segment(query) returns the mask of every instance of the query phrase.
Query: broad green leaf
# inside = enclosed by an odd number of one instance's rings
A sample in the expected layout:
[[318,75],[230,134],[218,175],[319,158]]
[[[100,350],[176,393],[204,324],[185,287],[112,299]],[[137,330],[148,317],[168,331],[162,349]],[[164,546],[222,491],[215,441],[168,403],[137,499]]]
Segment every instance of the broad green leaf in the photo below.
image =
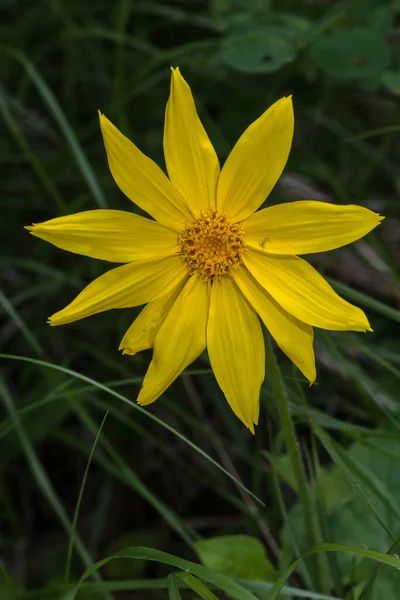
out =
[[388,71],[382,75],[382,82],[385,87],[391,92],[397,95],[400,95],[400,73],[392,71]]
[[289,30],[284,27],[276,26],[271,26],[248,30],[243,33],[233,35],[226,37],[221,46],[221,57],[228,65],[237,70],[250,73],[265,73],[274,72],[278,70],[284,65],[293,61],[296,56],[296,47],[292,40],[288,38]]
[[274,568],[269,561],[266,555],[264,545],[256,538],[245,535],[231,535],[211,538],[207,540],[202,540],[196,543],[195,547],[201,561],[205,566],[211,569],[230,577],[238,579],[259,579],[265,581],[274,581],[276,577]]
[[390,52],[384,37],[379,32],[361,28],[355,28],[342,31],[335,31],[317,39],[311,48],[311,55],[318,67],[331,77],[341,79],[354,79],[358,80],[380,78],[382,74],[388,67],[390,63]]

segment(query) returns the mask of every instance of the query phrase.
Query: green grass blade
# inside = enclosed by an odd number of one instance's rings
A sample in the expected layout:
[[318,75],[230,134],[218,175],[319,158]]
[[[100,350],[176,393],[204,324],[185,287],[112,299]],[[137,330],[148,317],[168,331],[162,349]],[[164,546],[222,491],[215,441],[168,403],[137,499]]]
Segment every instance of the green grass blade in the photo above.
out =
[[394,568],[400,571],[400,559],[383,553],[367,549],[338,544],[324,543],[312,548],[291,564],[282,574],[274,584],[266,600],[277,600],[281,591],[285,583],[296,568],[303,559],[310,555],[323,552],[343,552],[365,557],[366,557]]
[[[147,579],[141,579],[107,580],[100,582],[96,582],[84,583],[80,585],[78,593],[79,597],[93,594],[94,595],[105,591],[110,592],[159,590],[168,590],[168,577],[175,578],[178,573],[175,572],[170,574],[167,578]],[[66,600],[65,595],[74,590],[76,584],[58,584],[50,585],[43,589],[27,592],[24,596],[24,600],[54,600],[61,597]],[[316,600],[346,600],[341,597],[322,594],[289,586],[283,586],[282,591],[284,594],[297,599]],[[262,581],[246,580],[236,580],[239,584],[250,591],[255,593],[260,599],[264,599],[274,584]],[[178,587],[182,589],[186,587],[183,582],[177,583]]]
[[[14,426],[29,466],[39,488],[68,534],[71,532],[72,526],[71,522],[36,454],[35,450],[20,421],[19,416],[11,397],[2,379],[0,377],[0,392],[6,409],[13,421]],[[93,560],[77,533],[74,538],[74,544],[79,555],[84,565],[88,567],[93,564]]]
[[[269,334],[266,337],[266,360],[269,370],[273,389],[287,448],[289,455],[294,476],[305,521],[307,539],[309,546],[314,545],[319,542],[317,530],[317,524],[315,520],[316,511],[314,509],[311,493],[308,487],[306,476],[299,448],[297,442],[294,426],[282,378],[277,363]],[[326,591],[326,578],[324,575],[327,571],[326,560],[312,560],[314,585],[322,591]]]
[[178,585],[177,579],[177,575],[176,573],[172,573],[168,576],[167,580],[168,584],[168,590],[169,600],[181,600],[181,596]]
[[387,305],[386,304],[358,291],[357,291],[342,283],[329,277],[325,277],[336,291],[348,299],[377,312],[388,318],[397,322],[400,322],[400,311]]
[[[128,485],[148,502],[183,540],[189,547],[193,547],[195,542],[198,538],[196,532],[180,519],[179,515],[162,502],[139,478],[136,474],[119,455],[107,438],[103,435],[102,444],[111,459],[112,463],[116,468],[122,482]],[[96,425],[88,413],[83,406],[76,402],[72,402],[79,417],[89,429],[93,435],[96,433]]]
[[191,589],[203,600],[218,600],[218,598],[198,579],[189,573],[185,572],[181,572],[176,576],[185,583],[187,587]]
[[380,500],[384,505],[389,514],[394,514],[399,520],[400,516],[400,511],[397,507],[395,500],[380,480],[363,465],[359,463],[341,448],[317,425],[313,422],[312,426],[318,438],[326,450],[342,472],[346,478],[374,515],[390,537],[392,536],[390,529],[381,516],[371,500],[365,492],[363,488],[369,489],[374,494],[376,499]]
[[126,397],[105,385],[82,374],[62,366],[29,357],[6,354],[0,354],[0,358],[27,362],[58,371],[80,380],[98,389],[103,391],[119,400],[145,415],[156,423],[169,431],[190,447],[223,473],[243,490],[264,506],[264,502],[259,498],[240,481],[237,479],[208,454],[178,431],[174,428]]
[[26,72],[63,133],[70,147],[74,159],[82,175],[93,195],[99,208],[104,208],[108,205],[95,175],[75,133],[56,98],[52,91],[42,76],[27,56],[20,51],[11,47],[3,45],[3,50],[8,54],[14,58],[25,68]]
[[90,467],[95,450],[101,433],[107,417],[108,413],[106,412],[95,437],[87,462],[78,496],[73,518],[69,539],[66,563],[65,574],[64,578],[67,583],[69,581],[73,547],[79,513],[87,478]]
[[31,148],[24,134],[8,108],[7,103],[0,91],[0,111],[4,121],[16,143],[20,148],[26,157],[39,181],[40,181],[50,197],[52,197],[60,211],[64,211],[64,203],[55,186],[51,178],[47,173],[36,153]]
[[75,588],[66,595],[65,600],[74,600],[79,590],[81,585],[85,579],[112,560],[122,558],[126,558],[153,561],[165,564],[189,573],[216,587],[237,600],[257,600],[255,596],[249,591],[231,579],[198,564],[161,551],[144,547],[134,547],[125,549],[97,562],[88,569],[81,578]]
[[0,288],[0,304],[3,309],[9,316],[16,326],[20,331],[30,346],[38,356],[45,357],[45,352],[36,337],[31,330],[25,323],[16,310],[12,304],[2,291]]

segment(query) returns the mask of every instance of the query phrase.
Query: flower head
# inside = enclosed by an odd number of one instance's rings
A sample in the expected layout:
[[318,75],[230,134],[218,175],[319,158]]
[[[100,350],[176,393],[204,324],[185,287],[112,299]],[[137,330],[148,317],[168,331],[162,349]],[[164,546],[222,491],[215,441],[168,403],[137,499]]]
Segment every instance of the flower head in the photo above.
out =
[[156,400],[187,366],[207,348],[214,374],[233,411],[252,432],[258,420],[260,387],[264,377],[264,344],[260,319],[281,348],[312,384],[316,377],[313,347],[313,326],[331,330],[367,331],[371,329],[363,311],[339,297],[315,269],[297,255],[334,249],[359,239],[379,224],[381,217],[368,209],[353,205],[343,206],[314,201],[298,201],[273,206],[257,211],[276,183],[286,164],[293,136],[294,120],[291,97],[278,100],[243,133],[220,171],[218,158],[198,116],[190,89],[178,69],[172,69],[171,90],[165,116],[164,149],[168,177],[101,113],[100,122],[111,173],[122,192],[153,219],[118,210],[93,210],[55,219],[28,227],[31,233],[65,250],[113,262],[124,264],[107,272],[88,285],[70,304],[49,318],[51,326],[69,323],[109,309],[146,305],[123,337],[120,347],[124,354],[134,354],[143,349],[153,348],[153,357],[137,400],[143,406]]

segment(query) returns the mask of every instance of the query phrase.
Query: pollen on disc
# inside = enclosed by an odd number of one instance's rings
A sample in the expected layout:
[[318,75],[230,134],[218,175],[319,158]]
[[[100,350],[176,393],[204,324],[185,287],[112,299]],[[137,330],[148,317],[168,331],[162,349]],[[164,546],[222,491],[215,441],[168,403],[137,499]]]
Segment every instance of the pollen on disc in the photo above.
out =
[[200,218],[190,224],[183,230],[178,239],[183,257],[189,267],[191,274],[197,273],[203,280],[211,280],[218,276],[230,274],[242,264],[243,230],[241,224],[230,222],[226,215],[215,210],[203,211]]

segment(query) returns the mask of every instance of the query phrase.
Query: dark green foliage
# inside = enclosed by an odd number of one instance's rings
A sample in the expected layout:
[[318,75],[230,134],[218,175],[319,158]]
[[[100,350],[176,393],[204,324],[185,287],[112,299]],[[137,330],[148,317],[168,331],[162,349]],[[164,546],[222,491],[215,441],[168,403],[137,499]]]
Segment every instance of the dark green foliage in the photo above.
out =
[[[169,555],[141,549],[127,552],[119,565],[111,563],[82,584],[82,598],[129,598],[117,590],[133,590],[131,598],[189,598],[212,598],[223,593],[266,598],[273,580],[308,547],[304,516],[299,509],[297,484],[288,457],[270,381],[263,384],[260,424],[253,438],[230,411],[203,355],[155,404],[140,410],[134,403],[151,356],[147,351],[133,357],[121,356],[116,348],[138,309],[105,313],[65,327],[49,328],[45,319],[68,303],[83,286],[111,266],[91,259],[69,254],[30,236],[23,226],[65,214],[102,207],[136,210],[114,184],[106,163],[96,112],[100,109],[147,154],[163,166],[162,129],[171,65],[179,67],[192,88],[199,112],[222,162],[243,130],[280,96],[293,94],[296,122],[295,138],[287,169],[268,202],[313,198],[364,205],[388,217],[378,229],[357,245],[311,258],[319,270],[339,282],[337,290],[367,311],[374,334],[316,333],[318,381],[311,389],[280,351],[276,355],[293,416],[308,482],[308,503],[314,509],[313,539],[364,548],[364,558],[344,550],[300,563],[286,593],[295,599],[295,588],[307,589],[306,598],[339,597],[354,600],[398,600],[398,571],[366,559],[365,549],[388,553],[387,564],[395,567],[399,535],[399,408],[400,346],[398,337],[399,259],[400,70],[399,31],[400,5],[398,1],[190,0],[152,1],[0,0],[0,216],[0,345],[1,357],[0,486],[0,600],[62,598],[73,588],[63,581],[74,511],[94,440],[105,413],[109,411],[90,465],[74,537],[70,581],[75,583],[90,564],[126,546],[150,546]],[[205,571],[182,560],[198,561],[199,540],[241,534],[234,544],[257,537],[254,573],[269,571],[240,589],[222,575],[244,577],[241,561],[213,576],[205,559]]]

